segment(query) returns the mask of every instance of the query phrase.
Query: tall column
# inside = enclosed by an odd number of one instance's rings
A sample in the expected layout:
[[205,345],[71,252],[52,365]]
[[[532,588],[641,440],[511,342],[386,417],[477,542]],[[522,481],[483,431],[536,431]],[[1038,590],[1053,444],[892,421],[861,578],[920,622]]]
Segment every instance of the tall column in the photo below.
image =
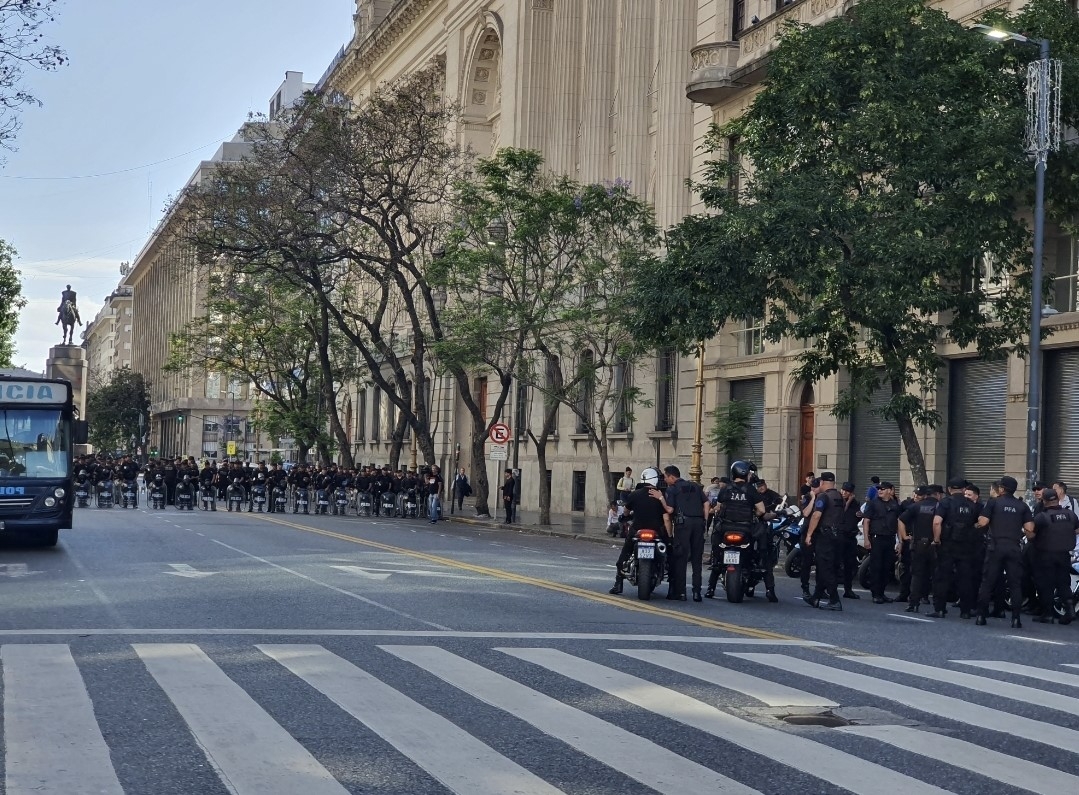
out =
[[685,86],[689,72],[690,52],[695,42],[696,0],[667,0],[665,12],[660,23],[658,89],[658,113],[661,123],[657,125],[656,202],[657,219],[663,227],[679,222],[688,212],[691,198],[684,181],[691,176],[693,144],[693,106],[685,94]]
[[617,51],[616,42],[617,0],[592,0],[586,7],[586,18],[584,24],[582,102],[581,136],[579,152],[580,180],[586,183],[593,183],[616,176],[610,172],[610,134]]
[[580,130],[580,90],[582,82],[581,65],[581,3],[576,0],[561,0],[553,10],[553,42],[557,42],[557,57],[552,62],[552,99],[553,119],[551,140],[547,148],[549,165],[556,171],[575,176],[578,153],[578,137]]
[[46,364],[45,374],[47,378],[65,379],[71,383],[74,405],[78,410],[80,419],[86,419],[86,402],[89,366],[86,357],[86,351],[80,346],[61,345],[50,348],[49,355]]
[[525,36],[527,41],[525,62],[522,68],[521,81],[526,97],[522,122],[522,140],[524,147],[546,151],[550,142],[550,84],[553,14],[554,0],[523,0],[527,17]]
[[650,122],[649,84],[654,69],[653,42],[653,20],[656,0],[621,0],[622,38],[619,56],[616,149],[616,176],[631,181],[634,192],[644,197],[647,193],[650,160],[648,127]]

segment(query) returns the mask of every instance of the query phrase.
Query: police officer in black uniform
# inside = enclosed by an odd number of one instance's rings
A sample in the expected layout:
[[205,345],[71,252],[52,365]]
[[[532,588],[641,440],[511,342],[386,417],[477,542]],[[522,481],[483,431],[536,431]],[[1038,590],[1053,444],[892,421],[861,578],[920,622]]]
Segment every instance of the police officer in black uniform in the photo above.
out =
[[863,519],[863,543],[870,552],[870,579],[874,604],[890,603],[894,601],[884,593],[892,578],[895,569],[898,523],[900,512],[899,505],[895,498],[894,485],[886,481],[879,484],[876,497],[868,502]]
[[840,492],[844,500],[844,512],[840,527],[841,561],[841,567],[843,574],[842,583],[844,587],[843,598],[856,600],[860,599],[859,595],[852,589],[859,565],[857,554],[857,540],[858,528],[861,518],[861,507],[855,495],[855,485],[852,481],[843,482]]
[[[815,548],[802,541],[801,546],[801,570],[800,577],[803,599],[811,599],[812,597],[809,587],[812,569],[815,563]],[[803,510],[803,523],[801,529],[802,538],[805,537],[815,511],[816,499],[821,490],[821,483],[819,478],[812,478],[807,485],[809,492],[802,496],[806,501]]]
[[[830,610],[842,611],[838,590],[838,570],[841,552],[840,529],[846,502],[835,486],[835,474],[830,472],[823,472],[820,477],[820,490],[813,504],[814,511],[810,520],[804,543],[815,550],[817,573],[815,593],[804,600],[812,606]],[[827,602],[821,601],[827,596]]]
[[692,593],[694,602],[701,602],[702,569],[705,528],[709,519],[711,506],[700,484],[682,479],[678,467],[671,465],[664,468],[664,475],[667,486],[665,497],[666,510],[671,519],[674,547],[670,566],[668,599],[685,600],[686,562],[692,565]]
[[910,545],[912,574],[907,612],[919,613],[921,600],[928,596],[932,580],[933,565],[940,542],[939,534],[934,531],[934,521],[938,504],[939,486],[919,486],[918,490],[923,499],[919,502],[913,504],[900,516],[898,528],[901,540]]
[[641,474],[640,480],[625,502],[625,514],[631,517],[630,529],[616,563],[616,581],[608,593],[621,594],[623,590],[623,567],[629,559],[633,551],[636,533],[640,530],[647,529],[656,531],[658,537],[670,548],[670,535],[668,531],[670,517],[666,510],[666,504],[663,491],[659,488],[660,474],[655,468],[647,468]]
[[1032,512],[1025,502],[1015,497],[1014,493],[1018,485],[1016,480],[1008,475],[999,480],[1000,495],[988,501],[977,523],[978,528],[988,528],[988,541],[983,576],[978,597],[978,617],[975,623],[980,626],[986,625],[989,602],[995,585],[1002,572],[1006,572],[1011,595],[1012,611],[1012,628],[1021,628],[1020,612],[1023,601],[1022,586],[1023,573],[1020,543],[1024,533],[1031,534],[1034,528]]
[[945,617],[948,598],[954,587],[959,599],[960,617],[966,619],[970,618],[975,606],[976,599],[974,570],[978,548],[978,531],[975,526],[978,517],[975,505],[967,497],[965,491],[968,484],[963,477],[955,477],[948,481],[948,496],[939,502],[934,520],[934,535],[940,539],[933,589],[934,612],[929,615],[935,618]]
[[718,545],[724,533],[730,530],[742,530],[753,535],[757,554],[767,556],[762,562],[765,573],[764,580],[768,602],[777,602],[773,572],[775,561],[771,559],[772,546],[768,542],[767,528],[758,521],[767,514],[764,498],[754,484],[748,482],[751,472],[750,465],[744,461],[735,461],[731,467],[731,484],[723,489],[718,496],[716,507],[717,519],[712,535],[712,562],[706,598],[713,598],[722,567],[722,551]]
[[166,505],[173,505],[175,501],[175,490],[178,479],[178,471],[174,459],[166,459],[161,471],[166,492]]
[[1052,623],[1055,619],[1053,606],[1055,597],[1060,599],[1065,608],[1065,616],[1061,618],[1061,624],[1070,624],[1074,617],[1074,606],[1071,600],[1070,578],[1071,570],[1071,552],[1075,545],[1076,536],[1079,532],[1079,517],[1069,509],[1059,506],[1059,496],[1054,489],[1046,488],[1042,494],[1043,511],[1034,516],[1032,537],[1034,574],[1041,600],[1042,614],[1033,620],[1042,623]]

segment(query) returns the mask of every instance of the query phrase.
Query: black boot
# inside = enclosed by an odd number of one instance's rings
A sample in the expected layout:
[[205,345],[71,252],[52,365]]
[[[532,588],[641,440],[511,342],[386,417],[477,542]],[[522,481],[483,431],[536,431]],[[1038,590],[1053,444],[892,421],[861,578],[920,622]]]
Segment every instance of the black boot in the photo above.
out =
[[714,598],[715,594],[715,587],[710,587],[704,592],[704,597],[710,599]]
[[1020,617],[1018,613],[1014,613],[1011,622],[1011,628],[1016,629],[1022,628],[1022,625]]
[[918,602],[912,602],[908,604],[905,612],[912,613],[918,613],[920,608]]
[[613,587],[608,592],[613,595],[618,595],[623,593],[623,580],[620,576],[619,578],[617,578]]
[[766,589],[766,595],[767,601],[771,603],[777,603],[779,600],[775,593],[774,589]]
[[698,589],[692,591],[692,597],[694,602],[701,602],[702,598],[701,591]]
[[986,617],[980,614],[975,620],[975,625],[980,626],[984,626],[988,624]]

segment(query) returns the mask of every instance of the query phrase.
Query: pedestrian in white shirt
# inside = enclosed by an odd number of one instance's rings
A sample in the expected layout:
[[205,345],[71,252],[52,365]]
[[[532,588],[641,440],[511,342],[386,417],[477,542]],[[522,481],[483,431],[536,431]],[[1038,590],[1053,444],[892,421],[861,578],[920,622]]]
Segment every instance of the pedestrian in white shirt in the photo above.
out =
[[621,477],[615,487],[619,494],[619,500],[625,502],[635,487],[635,482],[632,473],[632,468],[626,467],[623,477]]

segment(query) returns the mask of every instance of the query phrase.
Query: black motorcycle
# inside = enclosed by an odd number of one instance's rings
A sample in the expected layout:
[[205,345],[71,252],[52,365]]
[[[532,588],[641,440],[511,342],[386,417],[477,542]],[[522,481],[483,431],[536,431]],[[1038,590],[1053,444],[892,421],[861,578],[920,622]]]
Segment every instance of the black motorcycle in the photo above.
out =
[[622,577],[637,587],[638,599],[649,600],[654,590],[665,577],[667,545],[660,540],[656,531],[648,529],[641,529],[635,534],[633,551],[624,565],[622,571]]
[[97,508],[112,508],[114,505],[114,487],[112,481],[108,480],[102,480],[97,485]]

